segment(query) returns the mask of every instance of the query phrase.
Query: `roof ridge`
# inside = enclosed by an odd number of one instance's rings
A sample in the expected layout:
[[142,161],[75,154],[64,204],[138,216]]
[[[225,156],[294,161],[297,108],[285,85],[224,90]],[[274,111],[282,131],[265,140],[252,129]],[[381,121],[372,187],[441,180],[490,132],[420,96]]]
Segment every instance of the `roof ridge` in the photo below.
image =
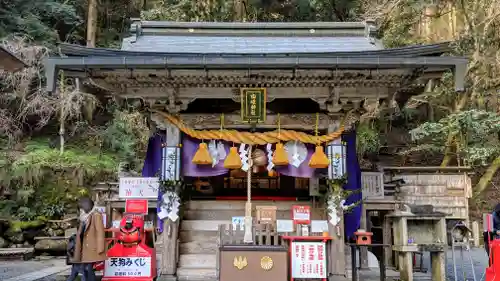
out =
[[342,22],[185,22],[163,21],[147,21],[136,18],[131,18],[131,30],[133,30],[135,26],[139,24],[144,28],[188,28],[211,29],[308,29],[358,29],[362,30],[368,25],[373,25],[373,21]]

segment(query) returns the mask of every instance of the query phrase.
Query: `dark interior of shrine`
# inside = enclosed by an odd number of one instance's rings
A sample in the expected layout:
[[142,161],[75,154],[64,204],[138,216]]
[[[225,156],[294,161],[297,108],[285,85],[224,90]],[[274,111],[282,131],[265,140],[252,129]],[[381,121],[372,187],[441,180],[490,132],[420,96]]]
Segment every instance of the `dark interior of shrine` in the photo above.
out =
[[[251,184],[252,188],[251,192],[253,200],[309,200],[309,178],[299,178],[278,174],[280,173],[269,174],[264,165],[259,167],[253,167]],[[241,170],[232,170],[226,174],[213,177],[185,177],[186,186],[191,190],[190,195],[192,199],[224,199],[245,200],[247,195],[247,173]],[[314,100],[307,98],[299,99],[275,99],[267,103],[266,108],[269,113],[296,114],[309,114],[313,115],[321,111],[318,104]],[[231,99],[197,99],[190,103],[187,109],[182,113],[201,114],[225,114],[236,113],[241,110],[241,104]],[[314,134],[314,128],[307,128],[304,132]],[[262,152],[265,151],[265,147],[258,147],[253,150],[258,149]],[[263,131],[256,127],[254,131]]]
[[[233,113],[241,110],[241,104],[230,99],[196,99],[188,105],[188,108],[182,113]],[[266,105],[268,111],[278,113],[287,113],[291,114],[304,113],[309,113],[314,114],[320,111],[319,105],[311,99],[305,98],[300,99],[275,99]]]

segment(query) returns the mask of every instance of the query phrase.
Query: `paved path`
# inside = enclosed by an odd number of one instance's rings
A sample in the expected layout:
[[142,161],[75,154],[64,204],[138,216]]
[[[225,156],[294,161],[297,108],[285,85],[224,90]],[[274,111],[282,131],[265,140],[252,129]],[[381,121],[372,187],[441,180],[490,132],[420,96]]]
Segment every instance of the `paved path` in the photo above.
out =
[[[0,261],[0,280],[5,281],[57,281],[61,280],[61,276],[58,276],[58,273],[67,270],[64,259],[53,259],[43,258],[41,259],[26,261]],[[473,267],[468,260],[464,264],[464,270],[467,280],[472,280],[472,267],[476,275],[477,281],[482,281],[483,274],[488,262],[483,248],[471,249],[471,253],[473,261]],[[454,277],[452,257],[450,249],[447,253],[447,279],[453,281]],[[457,263],[459,266],[457,272],[458,277],[457,281],[464,281],[461,267],[460,256],[457,251]],[[424,264],[426,268],[430,268],[430,259],[427,254],[424,258]],[[463,255],[467,258],[467,252]]]
[[26,261],[15,260],[11,261],[0,261],[0,280],[5,281],[34,281],[49,275],[55,274],[66,269],[65,260],[57,258],[37,258],[37,259]]
[[[470,252],[473,262],[473,267],[468,258],[468,253],[464,250],[464,255],[463,272],[462,269],[462,262],[461,262],[459,250],[456,251],[457,277],[457,281],[464,281],[463,275],[465,272],[465,277],[469,280],[473,280],[473,270],[476,275],[477,281],[480,281],[484,274],[485,270],[488,265],[488,259],[485,252],[483,248],[473,248]],[[452,254],[451,250],[448,249],[446,259],[447,257],[446,271],[447,279],[451,281],[455,279],[454,276],[453,263]],[[430,259],[427,254],[424,258],[424,264],[426,268],[430,269]]]

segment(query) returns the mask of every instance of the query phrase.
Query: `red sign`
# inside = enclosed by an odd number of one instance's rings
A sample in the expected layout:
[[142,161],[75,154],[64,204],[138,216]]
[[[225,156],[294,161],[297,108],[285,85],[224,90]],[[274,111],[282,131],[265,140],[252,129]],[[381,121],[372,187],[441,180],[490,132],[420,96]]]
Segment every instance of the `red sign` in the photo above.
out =
[[297,205],[292,207],[292,217],[294,224],[310,224],[310,215],[311,213],[310,206],[299,206]]
[[126,202],[125,209],[125,213],[136,214],[144,214],[144,215],[148,214],[148,200],[142,199],[127,199]]

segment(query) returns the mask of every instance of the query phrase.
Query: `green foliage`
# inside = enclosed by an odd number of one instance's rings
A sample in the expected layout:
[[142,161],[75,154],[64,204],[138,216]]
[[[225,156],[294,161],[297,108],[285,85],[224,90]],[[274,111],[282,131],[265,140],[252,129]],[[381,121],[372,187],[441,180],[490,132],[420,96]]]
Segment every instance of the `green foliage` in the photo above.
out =
[[100,174],[110,173],[116,170],[117,163],[112,156],[104,154],[94,153],[76,148],[69,147],[61,155],[59,150],[48,147],[48,142],[38,141],[29,141],[25,148],[25,153],[12,163],[12,171],[15,179],[22,180],[24,184],[37,184],[47,176],[46,172],[51,173],[55,171],[70,172],[72,177],[79,183],[83,183],[83,179],[90,179]]
[[390,11],[381,23],[380,26],[380,30],[384,45],[387,48],[393,48],[406,46],[423,42],[416,36],[414,31],[416,26],[421,19],[423,4],[426,1],[412,0],[403,0],[398,2]]
[[367,123],[362,123],[357,126],[356,131],[356,147],[358,155],[363,155],[367,153],[378,153],[381,145],[380,139],[380,135],[378,129],[376,129],[375,125],[371,125]]
[[133,163],[142,158],[143,154],[147,148],[147,144],[149,137],[149,127],[144,116],[139,112],[128,113],[123,111],[115,110],[113,119],[112,119],[104,130],[101,136],[105,148],[119,156],[119,160],[125,161]]
[[414,129],[410,132],[413,140],[422,144],[412,149],[413,151],[418,150],[422,150],[444,152],[446,140],[450,134],[457,136],[456,140],[457,152],[461,156],[470,164],[487,165],[492,159],[500,154],[500,142],[498,135],[500,131],[500,116],[495,113],[473,109],[448,115],[437,122],[427,122]]
[[70,30],[82,23],[82,18],[77,13],[75,6],[69,3],[71,1],[53,0],[34,0],[30,1],[16,0],[2,0],[0,7],[0,38],[13,34],[20,34],[23,36],[27,36],[37,41],[43,41],[51,44],[61,39],[66,39],[59,37],[58,30],[65,31]]
[[[250,21],[277,22],[318,21],[347,21],[355,19],[359,15],[360,7],[359,1],[351,0],[332,1],[326,0],[294,0],[290,1],[274,0],[248,0],[245,9],[245,18]],[[148,20],[191,21],[216,21],[220,22],[238,20],[234,18],[235,11],[235,7],[237,0],[230,1],[220,0],[213,1],[201,0],[196,1],[184,0],[161,0],[152,8],[141,13],[142,18]]]
[[4,158],[5,163],[2,167],[3,172],[10,175],[8,188],[12,191],[10,195],[2,200],[0,206],[0,216],[10,216],[25,221],[35,220],[39,216],[50,218],[59,218],[75,203],[77,198],[86,192],[85,186],[99,180],[114,176],[118,165],[115,155],[96,152],[70,146],[61,155],[59,150],[48,146],[48,142],[43,140],[28,141],[24,150],[14,157]]
[[10,221],[10,230],[14,232],[19,232],[25,229],[27,229],[36,228],[44,225],[45,221],[44,217],[40,217],[35,220],[31,221],[20,221],[18,220]]

